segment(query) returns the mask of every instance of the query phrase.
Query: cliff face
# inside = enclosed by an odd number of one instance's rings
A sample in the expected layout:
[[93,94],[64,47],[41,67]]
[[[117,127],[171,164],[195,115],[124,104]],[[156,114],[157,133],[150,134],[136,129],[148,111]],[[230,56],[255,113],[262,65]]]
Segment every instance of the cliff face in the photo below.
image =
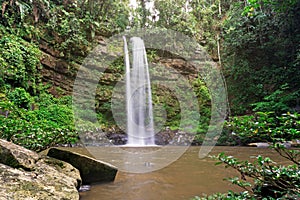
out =
[[[39,46],[42,53],[41,64],[42,62],[43,67],[41,71],[42,78],[45,83],[49,83],[52,85],[50,89],[51,93],[56,96],[65,95],[72,95],[73,90],[73,86],[79,67],[84,71],[85,66],[81,64],[83,63],[84,57],[79,58],[75,56],[72,56],[68,58],[64,57],[62,52],[55,49],[45,40],[41,40]],[[105,73],[101,79],[99,79],[99,86],[97,91],[97,97],[99,100],[105,102],[111,97],[103,97],[111,95],[111,91],[116,82],[120,80],[124,73],[124,66],[118,66],[114,68],[113,66],[105,71]],[[177,58],[161,57],[157,56],[156,59],[152,60],[153,64],[158,64],[163,66],[167,68],[172,68],[176,70],[176,72],[181,74],[189,79],[194,79],[198,77],[198,73],[196,69],[189,63],[183,59]],[[104,52],[107,45],[104,37],[97,37],[97,42],[99,48],[103,50],[101,53],[104,54],[107,52]],[[123,58],[120,56],[119,65],[123,65]],[[87,77],[86,81],[89,82],[89,78]]]
[[44,81],[51,84],[52,86],[50,90],[52,94],[56,96],[64,94],[71,94],[72,92],[72,87],[74,80],[76,76],[76,69],[80,68],[79,67],[79,64],[74,63],[66,61],[65,59],[60,56],[60,52],[55,50],[47,45],[47,42],[43,41],[40,44],[40,48],[42,52],[42,55],[41,62],[43,66],[42,71],[41,69],[41,74]]

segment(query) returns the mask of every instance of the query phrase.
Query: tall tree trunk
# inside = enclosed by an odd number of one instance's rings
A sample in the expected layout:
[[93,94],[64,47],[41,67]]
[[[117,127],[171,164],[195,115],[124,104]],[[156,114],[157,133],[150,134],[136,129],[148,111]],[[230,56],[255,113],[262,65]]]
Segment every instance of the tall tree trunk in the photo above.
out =
[[144,27],[146,23],[146,16],[147,18],[146,13],[146,9],[145,0],[141,0],[142,12],[143,12],[142,15],[143,15],[142,18],[142,22],[141,27]]

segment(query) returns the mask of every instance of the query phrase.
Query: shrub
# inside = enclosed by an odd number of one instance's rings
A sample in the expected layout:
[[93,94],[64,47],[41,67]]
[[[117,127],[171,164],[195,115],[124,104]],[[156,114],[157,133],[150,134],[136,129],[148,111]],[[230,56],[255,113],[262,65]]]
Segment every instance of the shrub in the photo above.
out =
[[0,137],[9,141],[11,141],[27,148],[39,151],[54,145],[58,144],[75,143],[78,139],[77,133],[75,130],[73,119],[73,113],[70,104],[62,105],[64,103],[69,102],[70,98],[66,97],[58,100],[49,94],[42,94],[40,99],[38,98],[39,102],[34,102],[40,106],[39,109],[30,110],[17,106],[13,101],[5,100],[0,103],[0,110],[7,111],[9,115],[0,115]]
[[[218,164],[224,164],[228,167],[234,168],[236,170],[241,174],[241,178],[238,177],[228,178],[229,181],[245,190],[245,191],[239,194],[230,192],[226,195],[221,196],[217,199],[288,199],[298,199],[300,196],[300,150],[288,150],[276,143],[273,147],[281,155],[289,160],[295,164],[286,166],[282,165],[278,165],[269,158],[267,157],[265,158],[259,155],[257,158],[256,162],[252,163],[248,161],[241,161],[231,156],[227,156],[223,153],[219,154],[218,156],[214,156],[214,158],[219,160]],[[254,179],[254,184],[246,181],[250,179]],[[212,199],[212,195],[211,197],[202,198],[205,199]]]
[[32,98],[28,92],[26,92],[24,88],[17,88],[8,94],[8,99],[12,102],[17,106],[21,108],[29,109],[31,105],[32,101]]
[[230,138],[235,138],[236,142],[240,144],[240,145],[244,145],[250,142],[264,142],[285,141],[289,141],[300,138],[300,114],[296,113],[285,113],[277,116],[274,112],[258,112],[253,115],[249,115],[232,117],[226,124],[224,132],[225,131],[232,133],[227,135]]
[[39,81],[40,77],[38,71],[41,67],[39,58],[40,54],[40,51],[37,46],[22,39],[21,38],[11,34],[5,33],[0,39],[0,47],[1,51],[0,58],[0,79],[6,83],[11,85],[14,87],[22,87],[29,91],[36,92],[36,85]]

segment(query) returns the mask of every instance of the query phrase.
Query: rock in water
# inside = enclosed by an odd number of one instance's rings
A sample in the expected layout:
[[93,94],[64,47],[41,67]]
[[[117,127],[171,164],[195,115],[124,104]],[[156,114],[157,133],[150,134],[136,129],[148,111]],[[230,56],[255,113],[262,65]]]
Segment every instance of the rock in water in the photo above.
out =
[[90,191],[91,187],[90,185],[83,185],[79,188],[79,192],[83,192]]
[[0,140],[0,199],[25,200],[41,200],[45,199],[58,200],[79,200],[79,194],[77,190],[80,186],[81,180],[79,171],[71,165],[63,161],[47,157],[39,157],[37,153],[3,140]]
[[116,167],[112,165],[80,154],[56,148],[51,148],[48,152],[48,156],[62,160],[71,164],[80,171],[81,176],[83,184],[89,184],[99,182],[107,182],[114,181],[117,171],[118,171]]
[[246,146],[249,146],[261,148],[267,148],[271,145],[270,144],[263,142],[257,142],[255,143],[250,143]]

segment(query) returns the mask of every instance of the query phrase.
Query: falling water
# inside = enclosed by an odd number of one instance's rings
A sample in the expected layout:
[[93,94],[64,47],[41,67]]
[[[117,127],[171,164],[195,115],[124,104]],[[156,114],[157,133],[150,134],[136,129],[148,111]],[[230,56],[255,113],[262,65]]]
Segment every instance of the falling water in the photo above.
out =
[[142,39],[138,37],[132,37],[130,40],[132,48],[132,62],[130,67],[130,62],[129,55],[126,38],[123,36],[124,42],[125,61],[126,69],[126,96],[127,118],[127,128],[128,140],[127,145],[136,146],[155,145],[154,136],[153,116],[152,105],[152,99],[150,82],[148,65],[144,43]]

